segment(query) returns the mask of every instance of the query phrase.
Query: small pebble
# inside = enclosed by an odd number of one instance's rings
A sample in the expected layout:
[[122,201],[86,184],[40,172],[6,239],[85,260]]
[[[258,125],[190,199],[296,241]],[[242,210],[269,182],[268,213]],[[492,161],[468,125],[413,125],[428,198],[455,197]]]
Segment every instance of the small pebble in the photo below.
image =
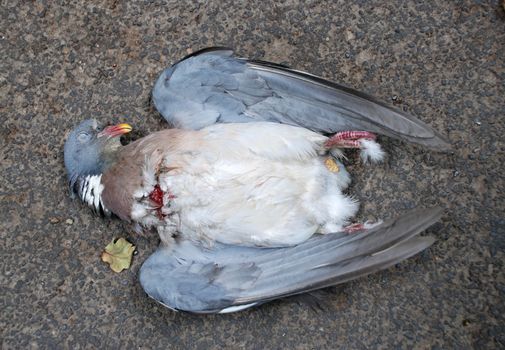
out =
[[56,217],[52,217],[49,219],[50,223],[55,224],[59,223],[60,221],[60,219]]
[[72,220],[74,219],[68,219],[64,222],[67,223],[65,224],[72,225],[74,221]]
[[403,101],[401,97],[397,95],[393,95],[392,97],[392,101],[395,103],[399,103],[398,104],[403,102]]

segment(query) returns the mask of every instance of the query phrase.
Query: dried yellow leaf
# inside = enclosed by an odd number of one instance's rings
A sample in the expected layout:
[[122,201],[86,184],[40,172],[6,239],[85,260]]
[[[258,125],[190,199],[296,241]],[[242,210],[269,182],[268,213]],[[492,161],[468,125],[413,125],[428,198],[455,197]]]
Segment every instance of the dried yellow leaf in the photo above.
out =
[[118,273],[125,269],[127,269],[130,267],[133,253],[136,247],[130,243],[123,238],[118,239],[113,241],[106,246],[104,251],[101,256],[102,261],[108,263],[113,271]]

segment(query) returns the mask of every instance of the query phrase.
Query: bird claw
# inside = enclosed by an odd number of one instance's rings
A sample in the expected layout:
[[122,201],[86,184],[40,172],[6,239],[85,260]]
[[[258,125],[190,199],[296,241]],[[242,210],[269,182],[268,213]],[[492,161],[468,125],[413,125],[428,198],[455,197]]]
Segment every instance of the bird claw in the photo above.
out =
[[373,222],[368,221],[364,223],[357,223],[351,224],[345,227],[344,227],[343,231],[346,233],[351,234],[362,231],[365,231],[376,227],[382,224],[384,222],[381,220],[377,220],[379,221]]
[[371,140],[375,140],[377,136],[373,133],[366,131],[343,131],[335,134],[326,141],[325,147],[330,148],[336,147],[341,148],[361,148],[360,140],[364,139]]
[[368,161],[375,162],[381,161],[385,155],[379,144],[375,141],[377,137],[376,134],[366,131],[343,131],[335,134],[326,141],[325,147],[332,150],[346,148],[350,148],[361,149],[361,158],[364,163],[368,163]]
[[366,224],[358,223],[353,223],[355,224],[351,224],[345,227],[344,228],[344,232],[350,234],[365,230],[367,229],[365,225]]

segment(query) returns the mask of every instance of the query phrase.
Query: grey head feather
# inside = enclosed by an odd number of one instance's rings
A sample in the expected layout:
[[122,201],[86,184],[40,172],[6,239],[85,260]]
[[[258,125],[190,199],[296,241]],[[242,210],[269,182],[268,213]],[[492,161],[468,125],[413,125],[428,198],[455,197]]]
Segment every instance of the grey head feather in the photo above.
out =
[[88,119],[80,123],[77,127],[72,130],[65,143],[64,148],[64,160],[70,185],[73,193],[81,190],[74,187],[80,177],[84,177],[90,175],[98,175],[102,173],[103,163],[100,156],[101,150],[103,146],[98,140],[97,134],[102,130],[98,125],[97,121],[93,119]]

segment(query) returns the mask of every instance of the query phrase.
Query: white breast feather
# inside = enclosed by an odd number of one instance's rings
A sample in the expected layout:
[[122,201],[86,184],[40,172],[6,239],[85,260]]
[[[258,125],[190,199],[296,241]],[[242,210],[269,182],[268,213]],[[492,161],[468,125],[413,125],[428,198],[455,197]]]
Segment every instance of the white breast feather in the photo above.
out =
[[[185,235],[199,239],[217,240],[224,243],[267,246],[281,246],[297,244],[307,239],[317,231],[324,232],[341,229],[359,208],[357,202],[343,195],[342,191],[351,181],[343,166],[339,173],[331,173],[324,165],[324,159],[317,155],[327,138],[304,129],[271,123],[246,124],[219,124],[203,129],[198,149],[187,152],[173,153],[167,152],[163,165],[169,167],[177,166],[177,170],[161,173],[158,180],[161,188],[172,192],[176,197],[170,201],[168,212],[177,214],[166,216],[162,226],[147,201],[138,200],[133,208],[132,217],[145,225],[165,227],[168,233],[176,229]],[[145,177],[155,173],[156,165],[146,162]],[[145,182],[152,184],[139,190],[137,194],[148,195],[154,186],[150,180]]]
[[242,123],[232,124],[216,124],[203,129],[204,135],[204,139],[209,141],[209,145],[217,152],[223,152],[229,156],[237,155],[242,157],[248,153],[272,160],[301,160],[313,158],[320,152],[327,138],[321,135],[306,129],[282,124],[266,122],[259,122],[255,123],[248,123],[246,128]]

